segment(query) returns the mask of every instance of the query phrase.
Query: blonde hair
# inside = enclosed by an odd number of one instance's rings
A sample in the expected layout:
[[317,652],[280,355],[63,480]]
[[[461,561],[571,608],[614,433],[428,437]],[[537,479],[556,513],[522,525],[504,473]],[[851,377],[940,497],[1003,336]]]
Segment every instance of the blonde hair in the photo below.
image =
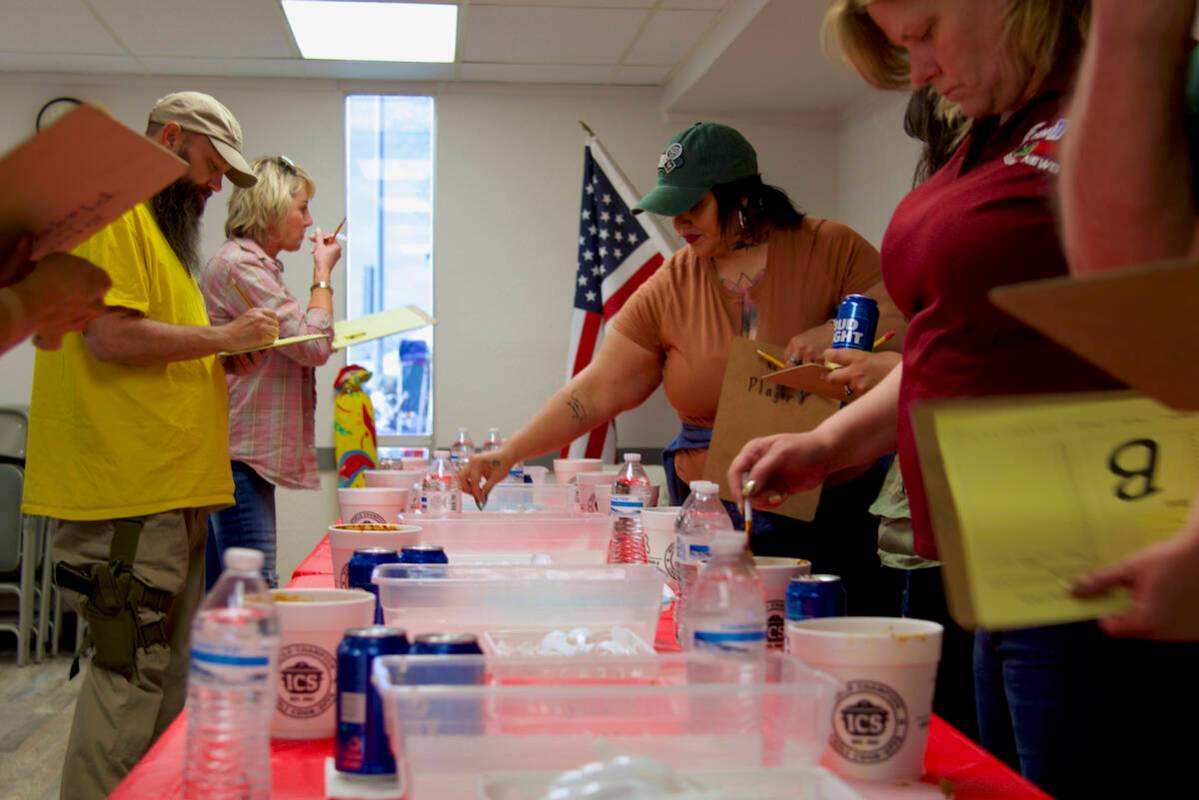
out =
[[228,200],[228,214],[225,226],[226,238],[249,238],[261,243],[272,228],[280,223],[291,209],[293,196],[303,188],[310,199],[315,193],[315,183],[307,172],[283,156],[264,156],[253,160],[252,169],[258,180],[254,186],[247,188],[234,188]]
[[[1053,68],[1062,53],[1079,48],[1084,40],[1089,17],[1090,0],[1008,0],[1004,38],[1005,49],[1013,64],[1028,68],[1032,85],[1039,85]],[[835,0],[824,17],[823,34],[826,46],[836,45],[844,59],[870,84],[881,89],[911,89],[910,67],[906,51],[892,43],[868,15],[867,8],[875,0]]]

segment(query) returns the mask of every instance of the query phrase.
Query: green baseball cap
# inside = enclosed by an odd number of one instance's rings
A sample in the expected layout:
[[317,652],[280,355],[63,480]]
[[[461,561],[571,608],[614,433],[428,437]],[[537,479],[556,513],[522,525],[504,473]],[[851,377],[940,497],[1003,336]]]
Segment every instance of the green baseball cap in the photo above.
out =
[[632,208],[634,215],[644,211],[666,216],[676,216],[694,207],[706,193],[718,185],[753,176],[759,173],[755,149],[739,132],[725,125],[700,122],[671,138],[659,160],[657,185]]

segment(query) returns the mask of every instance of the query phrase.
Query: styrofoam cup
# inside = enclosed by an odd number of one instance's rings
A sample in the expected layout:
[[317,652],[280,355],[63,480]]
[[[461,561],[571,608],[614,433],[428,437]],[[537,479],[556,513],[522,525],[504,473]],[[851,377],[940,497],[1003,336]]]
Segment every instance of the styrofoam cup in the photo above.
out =
[[365,478],[366,488],[403,488],[412,489],[421,479],[424,474],[421,470],[398,469],[394,470],[368,470],[363,473]]
[[675,524],[680,507],[673,506],[644,509],[642,516],[643,528],[647,536],[649,548],[649,561],[665,573],[671,590],[678,593],[678,568],[676,558],[676,549],[677,533]]
[[589,472],[598,472],[603,470],[605,466],[603,460],[598,458],[563,459],[559,458],[553,460],[553,470],[556,482],[560,484],[570,483],[578,473]]
[[338,496],[341,518],[343,522],[352,524],[363,523],[388,524],[397,522],[400,516],[408,510],[411,487],[367,488],[348,487],[338,489]]
[[595,487],[606,483],[610,488],[617,476],[617,472],[598,471],[592,472],[577,473],[574,477],[578,490],[578,501],[580,510],[586,513],[593,513],[599,511],[604,512],[608,509],[599,509],[596,504]]
[[822,763],[848,778],[915,781],[921,777],[937,667],[940,657],[943,626],[926,620],[880,617],[830,617],[787,622],[789,652],[809,665],[833,675],[845,684],[833,709],[833,731]]
[[764,589],[767,626],[767,646],[772,649],[784,650],[786,631],[785,596],[790,581],[793,577],[811,574],[811,564],[808,560],[786,557],[754,556],[755,567],[762,581]]
[[346,629],[373,624],[375,610],[375,596],[367,591],[336,589],[280,589],[272,591],[280,623],[280,648],[276,668],[276,706],[271,725],[271,736],[284,739],[316,739],[334,736],[336,726],[336,653]]
[[609,514],[611,510],[611,503],[612,485],[609,483],[600,483],[595,486],[595,496],[597,511],[602,514]]
[[348,564],[355,550],[370,547],[382,547],[394,550],[398,553],[403,547],[420,543],[421,527],[414,525],[405,525],[393,524],[373,530],[356,530],[345,525],[333,525],[328,530],[328,535],[332,557],[335,585],[340,588],[348,588]]

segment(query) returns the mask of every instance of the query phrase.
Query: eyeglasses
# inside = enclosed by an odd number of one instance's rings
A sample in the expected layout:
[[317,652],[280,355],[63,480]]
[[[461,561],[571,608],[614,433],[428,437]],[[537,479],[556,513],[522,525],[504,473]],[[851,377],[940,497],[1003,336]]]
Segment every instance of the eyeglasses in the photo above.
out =
[[297,168],[295,162],[285,155],[280,155],[275,158],[275,160],[285,172],[293,176],[297,175]]

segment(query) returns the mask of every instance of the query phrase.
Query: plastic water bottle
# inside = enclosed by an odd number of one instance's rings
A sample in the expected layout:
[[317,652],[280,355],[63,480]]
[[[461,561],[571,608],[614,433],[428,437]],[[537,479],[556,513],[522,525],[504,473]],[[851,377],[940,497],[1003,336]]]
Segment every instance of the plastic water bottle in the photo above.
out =
[[421,512],[430,515],[444,515],[448,513],[461,511],[461,497],[457,471],[451,459],[450,451],[437,450],[421,482]]
[[482,444],[480,448],[480,452],[489,452],[498,449],[502,446],[503,440],[500,435],[499,428],[493,427],[488,429],[488,434],[486,439]]
[[747,538],[743,532],[731,530],[718,533],[711,543],[709,560],[702,566],[684,611],[686,629],[690,632],[691,649],[705,649],[729,652],[763,652],[766,647],[766,626],[764,592],[762,582],[746,549]]
[[474,452],[474,445],[469,435],[468,429],[464,427],[460,427],[449,451],[449,456],[456,466],[470,459]]
[[612,486],[611,509],[613,517],[613,531],[609,544],[607,563],[648,563],[648,540],[642,526],[641,512],[649,504],[652,494],[652,484],[641,465],[641,454],[629,453],[624,456],[625,464]]
[[675,631],[677,639],[684,648],[689,647],[691,640],[685,609],[693,590],[701,565],[708,559],[711,544],[720,532],[734,530],[732,521],[718,495],[719,487],[716,483],[708,481],[694,481],[690,483],[691,493],[681,509],[676,521],[676,562],[678,566],[678,595],[675,608]]
[[260,573],[265,559],[261,551],[231,547],[224,554],[225,570],[197,612],[192,625],[187,705],[188,722],[184,776],[184,796],[192,800],[269,800],[271,793],[270,726],[275,704],[274,670],[279,642],[279,622],[268,588]]

